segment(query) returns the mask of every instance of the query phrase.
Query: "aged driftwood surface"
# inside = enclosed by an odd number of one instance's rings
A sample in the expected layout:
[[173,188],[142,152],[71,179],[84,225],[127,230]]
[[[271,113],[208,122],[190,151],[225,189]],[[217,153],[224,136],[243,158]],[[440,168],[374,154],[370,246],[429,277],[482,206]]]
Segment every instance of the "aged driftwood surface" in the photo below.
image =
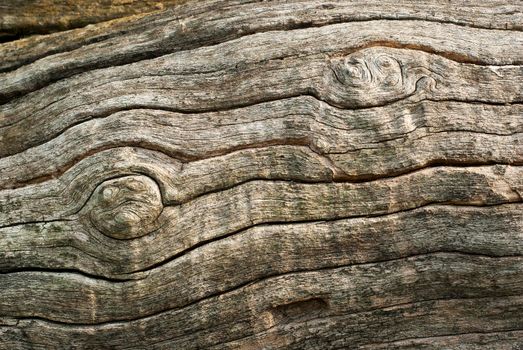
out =
[[0,39],[9,40],[21,36],[34,33],[45,33],[79,27],[116,18],[142,14],[162,10],[175,4],[181,3],[186,0],[1,0],[0,5]]
[[[115,1],[93,8],[88,0],[77,3],[92,10],[80,13],[67,2],[30,1],[26,15],[13,19],[14,10],[22,1],[0,3],[0,30],[6,33],[49,32],[132,14],[138,15],[59,32],[0,43],[0,349],[523,349],[523,3],[509,0],[475,1],[424,0],[420,1],[241,1]],[[175,2],[180,4],[165,11],[142,14]],[[53,11],[64,13],[58,20]]]

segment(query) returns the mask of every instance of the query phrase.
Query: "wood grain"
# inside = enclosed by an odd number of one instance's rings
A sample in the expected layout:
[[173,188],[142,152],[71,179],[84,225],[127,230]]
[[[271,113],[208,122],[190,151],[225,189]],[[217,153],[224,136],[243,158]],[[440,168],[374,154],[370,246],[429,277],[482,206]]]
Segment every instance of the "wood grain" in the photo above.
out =
[[[107,7],[78,2],[79,13],[65,3],[42,7],[45,2],[28,3],[25,15],[12,19],[16,3],[1,5],[0,32],[49,32],[100,22],[89,26],[0,43],[0,349],[430,349],[520,349],[523,343],[523,140],[523,7],[515,1],[470,2],[424,1],[236,1],[208,0],[181,2],[164,11],[146,14],[160,2],[107,2]],[[61,19],[50,16],[58,10],[64,13]]]
[[17,0],[11,0],[0,3],[0,32],[9,38],[9,34],[14,36],[35,33],[46,33],[84,26],[88,24],[105,21],[116,18],[162,10],[166,7],[182,2],[182,0],[143,1],[125,0],[96,1],[76,0],[59,1],[55,0],[35,0],[31,1]]

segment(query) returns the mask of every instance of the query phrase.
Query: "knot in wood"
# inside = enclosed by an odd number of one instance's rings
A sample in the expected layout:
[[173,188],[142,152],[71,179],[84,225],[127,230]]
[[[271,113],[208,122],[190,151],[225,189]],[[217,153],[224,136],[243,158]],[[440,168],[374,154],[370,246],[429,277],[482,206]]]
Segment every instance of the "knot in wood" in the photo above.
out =
[[436,78],[442,80],[442,76],[433,71],[431,56],[411,50],[383,47],[374,47],[361,50],[344,57],[333,57],[330,62],[330,67],[333,74],[328,76],[326,80],[326,87],[334,104],[338,104],[345,107],[362,107],[381,106],[410,97],[416,94],[429,93],[434,90],[437,82]]
[[129,239],[139,237],[151,232],[154,224],[163,209],[161,194],[157,184],[151,179],[145,176],[137,175],[139,176],[127,176],[102,183],[94,192],[93,197],[94,202],[90,211],[90,218],[95,227],[103,233],[114,238],[121,239]]
[[376,50],[367,49],[355,53],[348,56],[334,68],[339,81],[343,84],[349,87],[362,88],[366,90],[385,89],[389,89],[402,84],[402,67],[399,61],[390,55],[382,52],[376,52]]

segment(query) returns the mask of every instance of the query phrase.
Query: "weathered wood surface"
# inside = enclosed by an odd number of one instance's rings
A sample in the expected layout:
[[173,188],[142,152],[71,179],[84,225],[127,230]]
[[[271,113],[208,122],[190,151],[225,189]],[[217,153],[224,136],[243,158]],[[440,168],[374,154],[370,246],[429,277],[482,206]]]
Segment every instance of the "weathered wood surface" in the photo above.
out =
[[[132,17],[0,44],[0,349],[86,348],[253,349],[523,349],[523,5],[514,1],[465,2],[431,1],[190,1],[163,12]],[[152,2],[124,4],[132,14]],[[0,15],[2,26],[9,22],[8,12]]]
[[17,36],[21,36],[34,33],[46,33],[80,27],[90,24],[105,21],[116,18],[159,11],[175,4],[183,2],[183,0],[66,0],[2,0],[0,4],[0,38],[4,37],[7,41]]

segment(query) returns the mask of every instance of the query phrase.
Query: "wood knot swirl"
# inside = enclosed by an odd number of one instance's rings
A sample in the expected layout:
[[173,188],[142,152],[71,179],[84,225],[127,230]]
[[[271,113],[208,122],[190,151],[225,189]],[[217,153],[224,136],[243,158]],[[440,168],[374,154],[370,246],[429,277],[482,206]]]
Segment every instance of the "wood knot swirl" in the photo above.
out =
[[157,184],[151,179],[145,176],[139,175],[134,176],[127,176],[103,182],[94,192],[91,205],[89,209],[89,214],[91,221],[95,227],[103,233],[111,237],[119,239],[129,239],[139,237],[151,232],[157,219],[161,213],[163,209],[161,194]]
[[411,50],[376,47],[361,50],[344,57],[332,58],[330,66],[333,75],[326,80],[326,85],[330,92],[334,103],[345,106],[369,107],[374,106],[379,106],[408,97],[417,93],[420,88],[419,81],[433,78],[434,74],[430,69],[430,64],[425,56],[417,54]]
[[349,55],[335,71],[339,81],[346,86],[357,88],[363,88],[367,90],[374,89],[380,89],[391,88],[402,84],[402,67],[400,62],[393,57],[385,53],[377,52],[373,50],[364,50],[364,51]]

